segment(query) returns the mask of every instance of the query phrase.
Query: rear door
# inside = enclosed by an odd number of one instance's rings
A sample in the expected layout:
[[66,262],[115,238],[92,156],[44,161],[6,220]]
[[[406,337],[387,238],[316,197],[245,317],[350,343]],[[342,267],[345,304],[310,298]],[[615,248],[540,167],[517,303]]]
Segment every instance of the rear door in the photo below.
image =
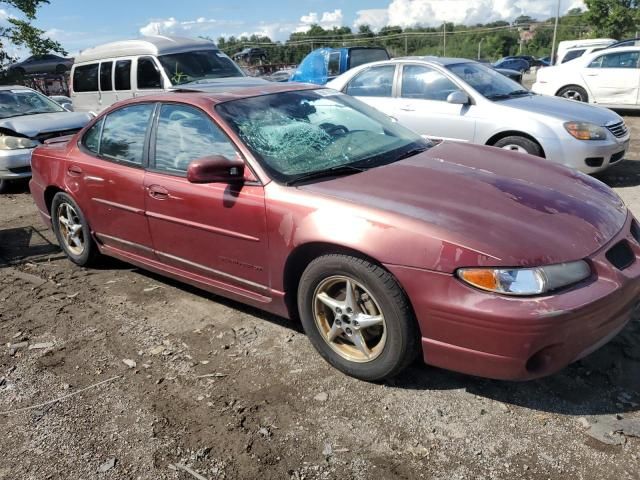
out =
[[393,116],[397,108],[398,99],[394,97],[394,83],[396,75],[397,65],[380,65],[371,67],[360,72],[353,78],[349,82],[344,90],[344,92],[361,100],[388,115]]
[[100,242],[107,246],[126,252],[146,257],[153,258],[151,239],[144,211],[145,196],[143,187],[144,173],[144,161],[147,150],[148,135],[155,104],[138,104],[124,107],[111,113],[92,126],[82,137],[78,152],[67,161],[66,182],[70,191],[76,196],[85,213],[91,228]]
[[263,187],[247,170],[247,181],[240,185],[220,183],[204,184],[191,184],[186,177],[188,166],[193,160],[212,155],[222,155],[230,159],[241,156],[232,142],[205,112],[194,107],[181,104],[163,104],[160,109],[152,140],[149,168],[144,180],[145,196],[145,208],[157,257],[164,263],[193,275],[205,277],[208,283],[243,294],[266,297],[268,290],[268,271],[265,203]]
[[582,69],[582,76],[596,103],[615,105],[637,105],[640,88],[640,70],[639,66],[640,56],[640,50],[626,50],[624,51],[612,51],[596,57],[587,67]]
[[397,108],[392,114],[401,124],[424,136],[435,139],[444,139],[467,142],[473,140],[475,132],[476,121],[472,116],[473,105],[450,104],[446,101],[450,94],[461,89],[453,80],[443,73],[429,66],[418,64],[403,64],[399,78]]

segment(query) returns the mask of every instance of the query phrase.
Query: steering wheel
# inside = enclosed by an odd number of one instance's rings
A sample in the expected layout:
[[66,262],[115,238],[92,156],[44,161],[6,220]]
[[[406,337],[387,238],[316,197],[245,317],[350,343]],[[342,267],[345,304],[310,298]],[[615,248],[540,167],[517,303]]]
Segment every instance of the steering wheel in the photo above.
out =
[[319,125],[325,132],[332,136],[343,136],[349,133],[349,129],[343,125],[338,125],[330,123],[324,123]]

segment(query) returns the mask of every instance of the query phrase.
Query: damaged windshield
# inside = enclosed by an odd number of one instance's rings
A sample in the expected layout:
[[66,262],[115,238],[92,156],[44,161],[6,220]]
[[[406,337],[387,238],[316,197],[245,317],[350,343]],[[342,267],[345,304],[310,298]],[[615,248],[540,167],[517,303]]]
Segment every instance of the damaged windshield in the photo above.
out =
[[0,118],[7,118],[28,115],[62,112],[66,111],[59,105],[45,96],[35,91],[28,89],[12,89],[10,90],[0,90]]
[[351,97],[329,89],[319,89],[279,93],[231,101],[218,105],[216,109],[262,163],[271,176],[280,182],[292,184],[296,181],[320,177],[326,172],[327,176],[354,173],[399,160],[428,148],[430,144],[420,136],[402,127],[380,112]]
[[193,51],[174,54],[160,55],[158,58],[169,79],[173,85],[179,85],[196,81],[208,79],[235,77],[244,77],[245,75],[233,61],[225,54],[217,50],[205,50]]

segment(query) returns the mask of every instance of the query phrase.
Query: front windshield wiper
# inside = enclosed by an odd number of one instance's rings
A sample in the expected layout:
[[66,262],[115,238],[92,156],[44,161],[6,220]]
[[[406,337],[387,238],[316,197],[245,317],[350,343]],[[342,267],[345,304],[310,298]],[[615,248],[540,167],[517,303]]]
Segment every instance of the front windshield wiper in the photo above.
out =
[[486,95],[486,98],[492,100],[501,100],[513,98],[519,96],[529,95],[532,94],[530,91],[522,89],[518,90],[515,90],[507,94],[503,93],[499,93],[488,95]]
[[394,159],[392,163],[395,162],[414,156],[425,151],[431,147],[428,146],[419,146],[421,147],[416,147],[404,152]]
[[519,89],[521,90],[516,90],[509,93],[508,95],[513,97],[514,96],[520,96],[527,95],[531,94],[531,92],[527,90],[523,89]]
[[326,169],[307,173],[299,175],[285,183],[288,187],[304,181],[335,176],[347,175],[366,171],[366,169],[353,166],[354,165],[339,165]]

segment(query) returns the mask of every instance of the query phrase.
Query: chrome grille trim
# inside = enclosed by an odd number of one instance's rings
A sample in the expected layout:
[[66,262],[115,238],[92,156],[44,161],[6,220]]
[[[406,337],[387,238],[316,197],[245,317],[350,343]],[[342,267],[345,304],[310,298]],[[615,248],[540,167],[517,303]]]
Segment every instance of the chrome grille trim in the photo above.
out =
[[624,122],[625,121],[617,123],[611,125],[607,125],[606,127],[615,137],[620,138],[625,137],[628,133],[628,129]]

